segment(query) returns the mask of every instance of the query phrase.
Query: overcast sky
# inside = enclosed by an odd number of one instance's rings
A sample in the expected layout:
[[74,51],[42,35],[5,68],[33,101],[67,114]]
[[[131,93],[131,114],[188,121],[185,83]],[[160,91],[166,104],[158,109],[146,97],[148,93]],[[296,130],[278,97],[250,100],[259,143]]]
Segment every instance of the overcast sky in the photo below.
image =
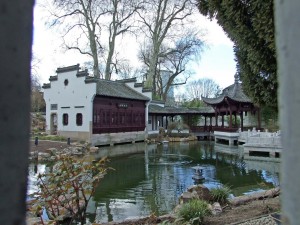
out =
[[[203,53],[199,62],[193,63],[195,74],[191,79],[211,78],[223,88],[232,84],[234,80],[234,76],[236,69],[236,65],[234,60],[233,45],[221,28],[215,21],[210,21],[199,14],[197,17],[197,23],[199,27],[206,30],[207,34],[205,39],[209,47]],[[74,65],[78,63],[82,66],[84,62],[88,61],[89,59],[75,51],[63,52],[60,47],[60,36],[51,30],[46,28],[45,24],[44,13],[42,9],[36,5],[34,12],[34,35],[33,50],[34,54],[40,61],[37,71],[41,83],[48,83],[50,76],[55,75],[55,71],[59,67]],[[130,52],[134,52],[134,47],[131,47]],[[35,1],[39,2],[40,0]]]

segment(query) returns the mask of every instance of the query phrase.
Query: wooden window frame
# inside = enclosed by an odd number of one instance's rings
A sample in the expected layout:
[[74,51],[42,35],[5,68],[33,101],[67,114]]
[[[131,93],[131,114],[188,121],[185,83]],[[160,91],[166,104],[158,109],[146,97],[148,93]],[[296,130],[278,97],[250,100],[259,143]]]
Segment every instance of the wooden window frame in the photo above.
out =
[[68,124],[69,117],[68,113],[63,113],[62,118],[62,122],[63,126],[67,126]]
[[78,126],[82,126],[83,122],[83,117],[82,113],[77,113],[76,116],[76,125]]

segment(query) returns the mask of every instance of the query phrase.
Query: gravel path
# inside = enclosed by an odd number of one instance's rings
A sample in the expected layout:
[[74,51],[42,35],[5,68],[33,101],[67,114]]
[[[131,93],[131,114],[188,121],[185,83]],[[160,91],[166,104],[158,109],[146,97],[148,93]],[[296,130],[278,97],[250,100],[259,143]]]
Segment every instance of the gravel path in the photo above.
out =
[[231,225],[277,225],[282,223],[277,223],[276,220],[269,215],[266,216],[263,216],[259,218],[255,218],[247,221],[233,224]]
[[69,146],[67,143],[67,142],[52,141],[44,140],[40,140],[39,139],[38,144],[36,147],[34,140],[31,140],[30,143],[30,152],[34,152],[36,151],[43,152],[50,148],[54,148],[59,149],[57,150],[63,149]]

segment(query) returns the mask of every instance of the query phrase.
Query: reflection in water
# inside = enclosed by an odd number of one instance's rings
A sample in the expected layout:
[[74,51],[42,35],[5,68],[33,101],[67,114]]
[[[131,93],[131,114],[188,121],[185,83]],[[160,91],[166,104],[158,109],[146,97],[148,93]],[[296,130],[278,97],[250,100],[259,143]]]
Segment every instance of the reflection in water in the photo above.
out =
[[[203,169],[203,176],[206,178],[201,182],[209,188],[211,188],[225,184],[231,187],[234,196],[244,194],[263,189],[268,189],[278,184],[278,170],[267,171],[263,167],[258,170],[255,168],[249,168],[241,156],[241,150],[237,148],[232,151],[234,154],[230,153],[230,149],[226,148],[225,151],[220,151],[223,147],[218,145],[218,150],[214,151],[214,144],[209,142],[189,142],[184,143],[170,143],[167,145],[145,145],[145,149],[144,154],[136,154],[112,159],[110,166],[117,170],[109,173],[100,185],[94,199],[94,205],[96,212],[96,222],[119,221],[132,217],[144,216],[154,213],[158,216],[172,211],[178,202],[179,196],[190,186],[194,184],[192,177],[194,173],[192,167],[199,164]],[[277,162],[272,166],[279,167]],[[272,164],[272,162],[268,162],[267,164]]]
[[[219,145],[217,146],[210,142],[186,142],[184,143],[170,143],[162,145],[138,143],[139,144],[122,145],[114,147],[101,148],[99,154],[96,158],[103,157],[106,153],[112,161],[108,165],[116,170],[111,170],[101,182],[93,198],[88,207],[88,211],[90,214],[89,221],[94,222],[101,223],[109,221],[121,221],[130,217],[134,217],[145,216],[154,213],[158,216],[172,211],[178,202],[178,198],[190,186],[194,184],[192,177],[194,173],[193,167],[199,164],[203,169],[203,175],[205,179],[201,181],[206,187],[211,188],[225,184],[231,187],[234,196],[244,194],[263,189],[267,189],[279,184],[278,175],[279,162],[266,161],[259,163],[255,160],[250,159],[244,160],[241,154],[241,150],[237,148],[232,151]],[[35,176],[32,172],[30,176]]]
[[[37,187],[36,185],[38,174],[41,173],[41,174],[45,172],[46,170],[46,165],[44,164],[31,163],[29,166],[28,171],[28,180],[27,195],[33,194],[33,193],[37,191]],[[28,198],[29,200],[29,197]]]

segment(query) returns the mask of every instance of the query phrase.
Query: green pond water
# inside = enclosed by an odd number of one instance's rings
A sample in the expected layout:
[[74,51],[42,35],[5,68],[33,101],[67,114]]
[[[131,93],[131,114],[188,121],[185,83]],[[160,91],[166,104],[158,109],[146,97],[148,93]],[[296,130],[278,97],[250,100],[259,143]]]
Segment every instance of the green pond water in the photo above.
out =
[[[194,174],[193,166],[199,165],[203,167],[203,174],[205,179],[200,182],[210,189],[225,184],[231,187],[232,191],[232,196],[237,196],[271,188],[275,186],[279,185],[279,159],[275,159],[255,157],[244,157],[240,148],[236,147],[230,149],[226,146],[216,145],[212,142],[187,142],[185,143],[147,144],[143,143],[130,144],[111,147],[101,147],[99,154],[94,157],[99,158],[105,155],[110,158],[109,166],[115,169],[110,171],[101,182],[88,208],[90,222],[96,222],[121,221],[125,219],[149,215],[153,213],[157,215],[162,215],[172,211],[178,202],[179,197],[190,186],[195,184],[192,178]],[[29,187],[29,191],[35,189],[34,183],[34,165],[30,165]],[[46,165],[39,165],[35,170],[42,172],[48,169]]]

